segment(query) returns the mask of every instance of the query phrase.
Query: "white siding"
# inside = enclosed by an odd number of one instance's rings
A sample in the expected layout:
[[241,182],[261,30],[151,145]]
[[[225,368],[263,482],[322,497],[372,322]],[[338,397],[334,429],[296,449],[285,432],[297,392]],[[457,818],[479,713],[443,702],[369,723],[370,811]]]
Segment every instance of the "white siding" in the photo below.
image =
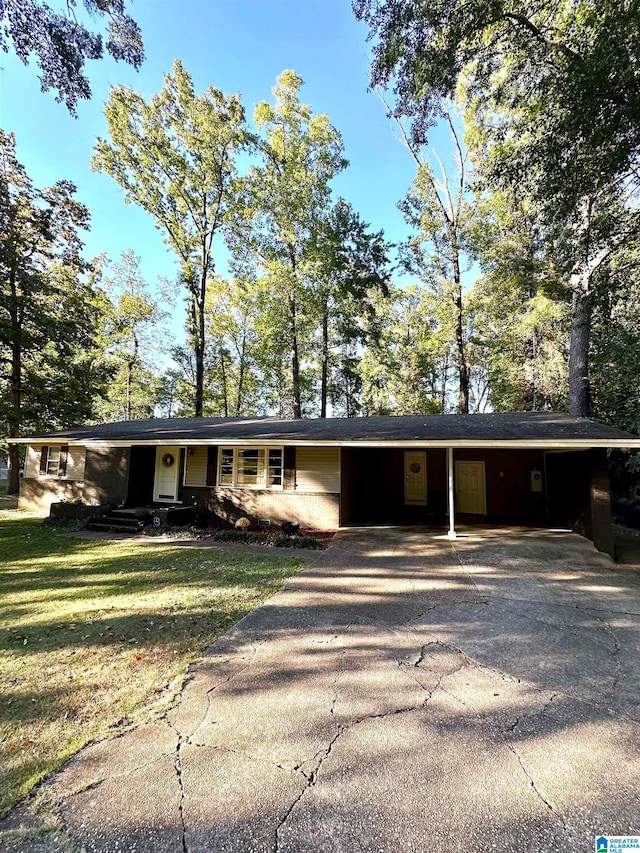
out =
[[25,471],[24,476],[27,478],[35,478],[39,476],[40,461],[42,446],[27,445],[27,449],[25,463]]
[[340,492],[340,448],[320,447],[297,447],[296,452],[296,490],[308,492],[336,493]]
[[69,479],[79,481],[84,479],[86,456],[86,448],[82,446],[69,446],[68,450],[66,472],[66,477]]
[[192,448],[188,448],[186,454],[186,462],[184,483],[186,486],[199,487],[204,487],[207,483],[208,448],[205,446],[197,446]]

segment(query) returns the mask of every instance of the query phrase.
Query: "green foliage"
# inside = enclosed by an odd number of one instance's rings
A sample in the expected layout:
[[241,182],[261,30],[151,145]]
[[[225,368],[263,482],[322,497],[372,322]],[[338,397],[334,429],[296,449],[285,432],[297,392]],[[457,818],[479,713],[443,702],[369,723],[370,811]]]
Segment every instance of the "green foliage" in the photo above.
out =
[[392,290],[389,299],[380,296],[376,301],[376,323],[380,332],[375,340],[363,352],[359,368],[363,383],[362,400],[362,415],[384,415],[429,414],[444,411],[448,374],[446,366],[449,349],[448,341],[443,345],[432,310],[431,295],[423,288],[409,286]]
[[[354,0],[355,15],[369,25],[371,39],[375,39],[371,83],[385,87],[393,83],[401,113],[414,117],[413,132],[415,139],[424,140],[444,101],[455,96],[462,81],[471,94],[504,118],[492,124],[492,132],[498,143],[507,134],[519,136],[522,143],[510,161],[500,163],[512,184],[517,182],[545,198],[563,199],[563,212],[572,211],[579,199],[630,170],[639,152],[640,100],[637,37],[640,21],[640,9],[635,2],[548,0],[513,4],[503,0],[402,0]],[[528,137],[528,130],[535,125],[541,132]]]
[[115,60],[123,60],[136,68],[140,67],[144,57],[140,29],[134,20],[125,13],[126,0],[82,0],[93,25],[96,18],[105,16],[109,19],[106,46],[100,33],[96,33],[77,17],[77,0],[66,0],[61,11],[57,11],[39,0],[11,0],[0,4],[0,48],[6,51],[10,44],[26,66],[34,54],[37,60],[42,90],[56,89],[58,93],[56,100],[64,103],[73,115],[78,99],[86,99],[92,96],[88,79],[83,72],[85,61],[101,59],[105,48]]
[[140,258],[131,250],[123,252],[120,262],[111,263],[104,256],[98,260],[101,266],[100,281],[110,300],[104,319],[104,336],[107,361],[112,373],[105,398],[96,404],[96,417],[101,421],[116,421],[153,416],[158,393],[157,382],[154,376],[153,363],[160,353],[157,342],[158,338],[166,340],[166,333],[162,334],[161,326],[167,314],[160,308],[160,299],[154,297],[140,271]]
[[545,228],[555,231],[552,237],[571,301],[571,331],[569,351],[568,394],[570,412],[588,417],[590,408],[589,352],[595,285],[624,243],[636,238],[639,229],[638,212],[632,201],[638,188],[637,158],[640,153],[640,98],[637,42],[640,8],[636,2],[619,3],[590,0],[509,4],[504,0],[428,0],[354,0],[355,14],[369,24],[371,37],[377,38],[372,69],[373,85],[393,86],[399,114],[412,118],[411,137],[415,144],[426,140],[430,126],[443,114],[449,98],[465,99],[473,127],[466,140],[474,152],[485,186],[493,190],[509,190],[530,201]]
[[495,411],[515,411],[565,408],[567,404],[568,343],[570,306],[567,297],[566,278],[558,271],[555,247],[547,232],[541,230],[533,208],[514,193],[495,192],[478,198],[478,214],[473,233],[474,250],[484,272],[474,287],[471,298],[474,321],[474,342],[482,348],[488,372],[490,402]]
[[259,321],[260,301],[259,290],[251,280],[233,279],[229,282],[217,276],[210,284],[206,306],[207,352],[205,382],[205,412],[209,415],[234,416],[255,414],[262,411],[262,398],[264,391],[260,386],[259,361],[261,353],[256,325]]
[[[85,421],[91,416],[94,396],[100,391],[106,377],[99,347],[98,332],[104,304],[100,294],[93,289],[88,275],[89,269],[81,254],[83,245],[78,232],[89,227],[89,211],[74,198],[75,186],[66,180],[50,188],[36,189],[16,157],[14,136],[0,132],[0,278],[2,289],[0,305],[0,431],[11,437],[46,429],[62,428]],[[9,491],[17,489],[17,448],[11,450],[13,478]]]
[[638,260],[638,248],[632,247],[621,253],[615,264],[610,267],[596,289],[592,350],[593,410],[595,417],[620,428],[640,434],[640,376],[637,368],[640,363],[640,285],[637,278]]
[[[399,206],[414,232],[407,244],[401,248],[401,259],[406,270],[418,276],[434,296],[433,306],[439,316],[439,338],[448,337],[446,365],[454,365],[458,379],[458,394],[457,411],[468,414],[471,404],[472,369],[469,360],[469,341],[468,314],[462,276],[471,267],[468,255],[469,232],[473,222],[474,211],[469,198],[467,156],[452,114],[444,112],[454,146],[454,168],[448,170],[440,159],[425,146],[419,146],[411,139],[401,118],[397,116],[396,121],[403,134],[403,138],[417,165],[417,172],[411,188]],[[436,175],[434,160],[440,175]],[[443,407],[447,401],[443,395]]]
[[98,139],[92,164],[94,169],[106,171],[125,192],[125,200],[139,205],[150,214],[179,261],[181,281],[188,294],[188,330],[189,344],[194,354],[195,384],[194,407],[196,416],[202,415],[204,392],[204,366],[206,345],[205,316],[207,285],[214,272],[214,239],[237,204],[234,183],[236,154],[248,142],[243,109],[239,95],[228,96],[210,85],[202,96],[195,93],[192,78],[177,59],[170,74],[165,75],[165,88],[158,94],[152,94],[149,102],[132,89],[120,86],[112,89],[105,111],[111,142]]
[[310,350],[317,317],[313,289],[315,260],[312,239],[330,208],[330,180],[347,165],[340,135],[331,125],[326,115],[316,115],[298,98],[303,81],[292,71],[285,71],[279,77],[274,90],[275,104],[263,102],[256,106],[254,118],[259,133],[255,141],[259,159],[241,183],[241,203],[228,234],[234,255],[234,266],[238,277],[255,276],[263,286],[261,298],[264,327],[270,329],[270,350],[279,375],[282,406],[296,417],[300,417],[305,403],[311,395],[311,381],[301,366]]
[[377,296],[386,297],[389,293],[389,249],[382,232],[370,233],[367,225],[348,203],[339,199],[316,229],[312,238],[312,251],[316,259],[313,286],[316,306],[319,312],[320,416],[325,417],[329,400],[336,415],[353,416],[359,412],[362,383],[358,369],[359,349],[370,341],[374,332],[375,301]]

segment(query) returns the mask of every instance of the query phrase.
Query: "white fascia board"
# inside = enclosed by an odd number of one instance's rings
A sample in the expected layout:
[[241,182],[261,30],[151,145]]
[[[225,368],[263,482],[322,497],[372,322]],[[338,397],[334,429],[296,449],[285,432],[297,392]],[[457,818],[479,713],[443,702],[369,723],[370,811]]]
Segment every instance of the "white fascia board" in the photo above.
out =
[[49,438],[31,439],[27,438],[15,439],[15,443],[97,447],[170,446],[186,447],[193,446],[288,446],[374,448],[428,448],[515,449],[565,450],[599,448],[640,448],[640,438],[626,439],[586,439],[528,440],[524,439],[502,440],[471,440],[467,439],[443,440],[300,440],[283,438],[263,439],[241,439],[229,437],[221,437],[213,439],[189,439],[91,440]]

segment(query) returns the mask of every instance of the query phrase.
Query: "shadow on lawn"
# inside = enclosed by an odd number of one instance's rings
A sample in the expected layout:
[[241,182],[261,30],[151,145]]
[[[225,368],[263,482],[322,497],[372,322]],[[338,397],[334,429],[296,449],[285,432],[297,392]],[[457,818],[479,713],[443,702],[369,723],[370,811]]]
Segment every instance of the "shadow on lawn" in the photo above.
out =
[[[640,608],[640,577],[614,568],[570,534],[545,538],[491,533],[480,543],[471,537],[455,546],[409,532],[345,535],[309,569],[288,582],[283,593],[252,612],[242,624],[215,645],[182,695],[186,706],[201,698],[201,721],[180,754],[180,779],[174,753],[155,756],[167,765],[167,780],[138,802],[124,778],[102,770],[100,749],[83,751],[70,767],[70,776],[86,760],[100,785],[70,798],[65,823],[94,850],[143,849],[149,842],[148,809],[157,810],[153,841],[171,836],[174,849],[274,849],[277,827],[287,813],[287,831],[303,845],[292,849],[319,849],[487,849],[499,837],[504,848],[558,850],[573,813],[580,850],[603,825],[632,833],[627,816],[639,786],[637,725],[623,714],[636,708],[640,683],[640,620],[635,613],[616,612],[616,607]],[[188,613],[164,609],[138,616],[100,614],[91,626],[53,621],[32,626],[48,635],[51,647],[70,650],[110,645],[152,648],[168,636],[190,639],[197,625],[215,624],[222,611],[199,609]],[[123,767],[139,732],[112,743],[104,767]],[[149,568],[132,568],[127,596],[149,590]],[[155,781],[162,767],[154,762],[146,775],[136,766],[132,772],[136,791]],[[312,781],[293,767],[324,760]],[[184,584],[196,583],[186,565],[170,576]],[[212,573],[211,582],[230,592],[232,577]],[[20,650],[27,658],[39,649],[30,642]],[[113,582],[106,577],[96,584],[100,591]],[[49,578],[52,589],[65,578]],[[245,610],[228,613],[234,622]],[[210,805],[199,812],[200,796]]]

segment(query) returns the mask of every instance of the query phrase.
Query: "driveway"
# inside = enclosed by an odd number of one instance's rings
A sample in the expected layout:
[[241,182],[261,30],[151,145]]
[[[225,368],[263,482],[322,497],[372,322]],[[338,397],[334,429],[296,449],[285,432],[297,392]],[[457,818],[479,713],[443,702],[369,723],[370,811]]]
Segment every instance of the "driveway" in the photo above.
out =
[[[408,851],[593,851],[595,835],[640,835],[640,572],[617,567],[574,534],[507,529],[470,533],[453,542],[420,529],[342,530],[329,550],[211,647],[166,718],[83,750],[30,801],[14,811],[0,828],[29,831],[4,837],[8,850],[51,853],[64,850],[193,853],[299,853],[303,851],[401,853]],[[53,830],[38,837],[38,826]]]

